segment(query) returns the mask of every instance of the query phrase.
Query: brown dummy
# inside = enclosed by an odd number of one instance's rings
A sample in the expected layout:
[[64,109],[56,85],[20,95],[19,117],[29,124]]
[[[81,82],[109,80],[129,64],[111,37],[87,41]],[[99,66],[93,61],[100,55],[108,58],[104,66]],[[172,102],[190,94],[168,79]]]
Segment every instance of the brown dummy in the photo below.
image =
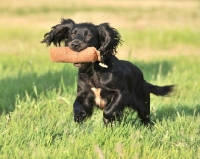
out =
[[74,63],[91,62],[101,61],[100,54],[100,52],[93,47],[89,47],[84,50],[80,51],[81,52],[76,52],[72,50],[68,47],[52,47],[54,48],[50,48],[50,55],[51,61],[56,62]]

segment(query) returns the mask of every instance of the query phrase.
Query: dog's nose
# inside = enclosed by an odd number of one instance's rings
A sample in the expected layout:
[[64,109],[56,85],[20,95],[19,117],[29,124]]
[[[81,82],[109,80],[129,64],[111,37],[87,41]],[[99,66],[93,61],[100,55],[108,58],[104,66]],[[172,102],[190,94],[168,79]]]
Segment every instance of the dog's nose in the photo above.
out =
[[74,41],[71,45],[73,49],[77,49],[79,47],[79,43],[75,42]]

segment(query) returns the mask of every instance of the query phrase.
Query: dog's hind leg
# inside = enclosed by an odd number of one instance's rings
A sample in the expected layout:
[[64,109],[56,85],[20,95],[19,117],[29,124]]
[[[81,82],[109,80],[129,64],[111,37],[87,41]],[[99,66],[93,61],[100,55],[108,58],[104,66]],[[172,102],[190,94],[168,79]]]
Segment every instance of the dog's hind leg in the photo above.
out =
[[131,107],[137,111],[138,115],[141,120],[141,122],[145,125],[149,124],[150,122],[150,92],[147,86],[144,85],[146,85],[144,82],[144,84],[140,86],[137,88],[137,92],[135,94],[134,92],[133,100],[133,104],[132,102]]

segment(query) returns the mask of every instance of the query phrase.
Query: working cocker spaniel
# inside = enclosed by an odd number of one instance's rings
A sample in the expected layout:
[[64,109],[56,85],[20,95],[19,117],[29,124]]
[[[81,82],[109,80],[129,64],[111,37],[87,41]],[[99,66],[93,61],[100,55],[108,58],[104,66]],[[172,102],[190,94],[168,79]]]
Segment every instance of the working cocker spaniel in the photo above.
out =
[[[103,120],[106,125],[114,120],[119,119],[123,114],[124,107],[130,107],[137,111],[139,117],[142,123],[146,125],[150,122],[150,93],[160,96],[168,95],[173,90],[173,85],[163,86],[157,86],[149,83],[144,79],[143,74],[139,68],[131,63],[131,62],[120,60],[115,56],[119,44],[121,44],[121,37],[118,31],[107,23],[103,23],[99,25],[95,25],[91,23],[76,23],[70,19],[62,19],[60,23],[52,27],[53,28],[49,32],[45,34],[42,43],[46,43],[48,47],[52,43],[56,46],[60,46],[62,42],[73,50],[78,52],[87,48],[88,47],[94,47],[100,51],[101,58],[101,62],[98,61],[94,63],[75,63],[74,65],[79,68],[78,77],[77,96],[73,105],[74,119],[75,122],[81,122],[86,118],[92,115],[94,105],[96,105],[103,110]],[[101,66],[102,62],[104,67]]]

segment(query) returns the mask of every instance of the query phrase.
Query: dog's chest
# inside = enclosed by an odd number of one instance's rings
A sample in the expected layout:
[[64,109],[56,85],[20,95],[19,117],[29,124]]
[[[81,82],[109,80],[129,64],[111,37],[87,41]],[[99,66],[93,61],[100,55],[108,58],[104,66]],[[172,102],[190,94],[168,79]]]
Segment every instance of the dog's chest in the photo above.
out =
[[91,89],[93,92],[95,96],[95,100],[94,98],[96,105],[97,105],[102,109],[104,109],[105,108],[107,103],[106,100],[103,99],[101,95],[102,88],[101,90],[101,88],[97,88],[93,87]]
[[93,76],[90,79],[91,85],[91,89],[94,94],[94,98],[95,104],[101,108],[102,109],[104,109],[107,105],[109,102],[109,98],[106,94],[108,93],[107,87],[103,81],[102,76],[106,76],[96,72],[94,72]]

